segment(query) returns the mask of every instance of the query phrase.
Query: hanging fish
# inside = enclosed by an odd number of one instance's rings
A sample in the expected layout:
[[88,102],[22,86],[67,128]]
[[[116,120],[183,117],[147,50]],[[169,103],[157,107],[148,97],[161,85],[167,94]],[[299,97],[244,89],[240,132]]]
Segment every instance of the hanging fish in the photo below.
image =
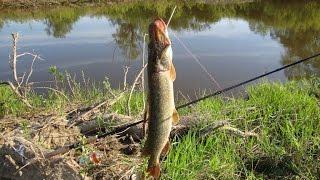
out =
[[173,82],[177,76],[172,61],[172,54],[171,41],[169,38],[166,23],[161,19],[157,17],[149,27],[149,33],[150,41],[148,47],[148,64],[147,68],[148,74],[148,96],[147,115],[145,115],[148,121],[147,139],[142,154],[149,157],[147,172],[157,180],[160,176],[160,155],[168,153],[169,147],[169,137],[172,125],[177,123],[179,120],[179,116],[175,108],[174,97]]

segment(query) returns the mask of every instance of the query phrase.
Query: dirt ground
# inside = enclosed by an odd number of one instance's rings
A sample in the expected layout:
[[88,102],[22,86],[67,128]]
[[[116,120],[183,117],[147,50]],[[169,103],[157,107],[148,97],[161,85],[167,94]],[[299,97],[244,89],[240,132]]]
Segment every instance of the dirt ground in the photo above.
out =
[[[76,126],[69,128],[67,119],[57,116],[40,116],[29,118],[4,117],[0,122],[0,179],[131,179],[131,176],[136,174],[141,168],[140,147],[139,143],[132,136],[114,135],[102,138],[95,142],[87,144],[87,140],[81,132],[80,128]],[[49,152],[79,141],[77,147],[61,154],[51,157],[45,156]]]

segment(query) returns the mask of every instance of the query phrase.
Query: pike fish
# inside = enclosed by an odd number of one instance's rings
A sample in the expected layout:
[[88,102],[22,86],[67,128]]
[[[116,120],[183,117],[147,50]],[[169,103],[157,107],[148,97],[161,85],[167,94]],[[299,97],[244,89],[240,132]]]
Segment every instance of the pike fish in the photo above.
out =
[[178,123],[179,119],[179,116],[175,108],[174,97],[173,82],[177,76],[172,61],[172,54],[171,41],[168,35],[167,26],[163,19],[157,18],[149,25],[149,35],[150,39],[148,47],[148,63],[147,67],[148,75],[148,92],[147,119],[148,123],[147,138],[142,154],[145,156],[149,157],[147,172],[154,178],[157,179],[160,177],[160,154],[166,154],[169,150],[169,138],[172,125]]

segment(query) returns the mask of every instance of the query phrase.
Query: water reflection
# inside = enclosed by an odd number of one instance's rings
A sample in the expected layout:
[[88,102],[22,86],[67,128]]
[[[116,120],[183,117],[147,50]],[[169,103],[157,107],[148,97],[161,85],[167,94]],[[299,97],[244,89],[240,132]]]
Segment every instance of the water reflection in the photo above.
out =
[[[305,57],[315,54],[320,52],[320,38],[319,40],[320,35],[319,31],[312,30],[308,30],[303,32],[297,32],[293,30],[287,30],[282,32],[277,32],[277,34],[280,38],[280,42],[286,47],[287,47],[286,52],[282,59],[282,64],[287,64],[292,62],[298,58]],[[299,65],[294,68],[287,69],[285,72],[286,76],[290,79],[305,77],[308,77],[316,75],[320,76],[320,58],[316,58],[315,60],[309,61]],[[291,36],[290,38],[287,36]]]
[[44,21],[44,23],[46,26],[45,30],[49,36],[52,35],[52,36],[57,38],[61,38],[65,37],[67,33],[69,33],[72,29],[74,23],[78,21],[81,15],[82,14],[78,11],[71,9],[66,10],[68,11],[60,11],[55,10],[51,12],[51,13],[47,15]]
[[[292,0],[271,0],[248,3],[219,5],[198,3],[180,3],[171,22],[170,27],[189,47],[198,56],[206,67],[226,86],[239,81],[279,66],[316,53],[320,51],[320,15],[319,11],[320,3],[315,0],[308,1]],[[147,32],[148,23],[156,16],[169,17],[175,2],[168,1],[167,3],[156,2],[132,3],[95,8],[64,8],[49,10],[39,10],[31,12],[20,10],[16,11],[2,10],[0,14],[0,36],[2,45],[7,43],[6,50],[0,50],[0,58],[6,58],[9,51],[10,40],[6,39],[10,30],[19,31],[23,34],[29,32],[17,28],[21,25],[15,23],[29,23],[34,20],[37,25],[30,33],[29,41],[37,42],[38,37],[43,44],[36,44],[29,48],[36,49],[52,61],[41,65],[43,72],[51,64],[60,65],[59,67],[89,68],[83,64],[98,64],[104,62],[110,63],[110,59],[115,59],[115,48],[119,48],[121,53],[118,58],[123,59],[136,60],[141,57],[143,34]],[[207,85],[207,78],[183,50],[177,41],[173,38],[176,62],[179,72],[193,72],[190,76],[183,73],[183,78],[177,79],[177,87],[186,91],[195,87],[190,85],[190,81],[196,81],[198,87],[205,89],[213,88]],[[286,78],[291,79],[314,75],[320,75],[320,60],[310,61],[286,70],[284,74]],[[6,78],[5,66],[2,60],[0,78]],[[115,65],[108,64],[108,68],[117,68],[121,72],[122,63]],[[105,75],[104,73],[92,72],[97,79]],[[274,76],[274,78],[284,79],[281,73]],[[120,80],[120,73],[115,73],[115,79]],[[112,41],[116,44],[111,43],[110,48],[105,44]],[[41,34],[41,28],[48,36]],[[133,65],[138,66],[136,62],[132,61]],[[59,54],[53,53],[53,49]]]
[[142,47],[140,41],[141,43],[141,35],[142,35],[133,24],[127,22],[123,22],[120,20],[116,21],[112,21],[115,25],[116,23],[118,27],[115,32],[112,36],[119,47],[121,49],[124,56],[129,59],[136,59],[141,52]]
[[[269,33],[272,38],[280,42],[285,48],[285,53],[282,55],[281,64],[289,64],[299,59],[307,57],[320,52],[320,15],[319,11],[320,5],[319,1],[294,1],[274,0],[270,2],[255,3],[254,7],[258,9],[255,11],[248,11],[247,15],[241,12],[241,16],[250,22],[253,31],[263,35],[265,35]],[[303,77],[318,76],[320,75],[320,58],[316,58],[316,59],[285,70],[285,74],[288,79],[295,79]]]

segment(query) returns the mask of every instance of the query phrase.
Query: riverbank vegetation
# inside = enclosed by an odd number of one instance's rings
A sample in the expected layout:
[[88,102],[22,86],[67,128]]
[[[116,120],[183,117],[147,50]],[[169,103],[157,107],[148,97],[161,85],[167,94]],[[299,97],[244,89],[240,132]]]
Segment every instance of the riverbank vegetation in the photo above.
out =
[[[170,153],[162,163],[164,179],[231,179],[266,179],[288,178],[309,179],[319,179],[320,145],[320,109],[319,105],[320,89],[320,79],[312,78],[308,80],[292,81],[285,84],[265,82],[247,88],[248,98],[226,98],[220,97],[208,99],[190,107],[181,110],[182,122],[186,118],[193,122],[187,132],[172,137],[172,147]],[[32,92],[28,97],[30,103],[35,109],[30,109],[6,86],[0,86],[1,135],[2,151],[9,141],[20,136],[33,143],[44,152],[51,151],[67,144],[75,143],[81,136],[84,142],[86,138],[80,131],[73,128],[66,130],[71,110],[91,106],[107,99],[111,102],[121,94],[121,90],[112,90],[106,81],[98,88],[93,85],[83,88],[74,84],[72,93],[70,90],[63,92],[62,85],[60,90],[63,94],[52,92],[44,96]],[[132,142],[110,144],[110,137],[106,137],[96,143],[83,145],[69,153],[67,158],[73,159],[73,166],[85,176],[103,177],[108,172],[115,178],[126,172],[127,176],[140,173],[146,163],[140,156],[139,150],[143,143],[136,138],[131,139]],[[94,122],[101,122],[101,130],[109,131],[120,122],[103,119],[108,114],[115,113],[123,117],[126,113],[128,93],[126,93],[113,104],[95,111]],[[130,105],[132,111],[131,122],[140,119],[143,108],[142,93],[135,92]],[[221,120],[226,121],[231,128],[207,129]],[[100,154],[99,164],[89,160],[92,153]],[[121,153],[116,158],[119,162],[110,163],[110,154],[116,153]],[[108,142],[107,151],[97,148],[101,142]],[[57,142],[50,133],[64,137]],[[56,127],[58,132],[52,129],[58,121],[61,127]],[[27,166],[25,170],[36,171],[32,166]],[[45,129],[49,135],[38,129],[40,127]],[[183,103],[185,100],[178,100],[177,104]],[[28,174],[22,168],[21,172]],[[114,169],[113,165],[120,168]],[[124,142],[124,138],[118,142]]]

